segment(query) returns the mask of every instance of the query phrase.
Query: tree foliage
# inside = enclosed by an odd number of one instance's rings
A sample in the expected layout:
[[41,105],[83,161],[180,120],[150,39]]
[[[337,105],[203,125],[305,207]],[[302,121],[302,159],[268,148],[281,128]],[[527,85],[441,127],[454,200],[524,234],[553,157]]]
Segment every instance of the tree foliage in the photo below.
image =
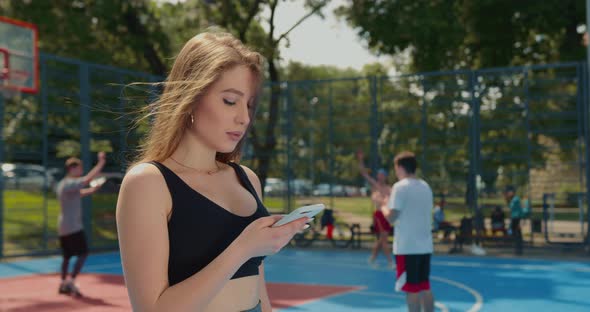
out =
[[167,71],[167,65],[165,59],[170,56],[170,40],[162,25],[157,13],[157,8],[153,2],[146,0],[104,0],[100,1],[88,0],[25,1],[19,0],[5,0],[0,5],[0,14],[16,19],[36,24],[39,31],[39,49],[44,52],[91,62],[150,72],[159,75],[165,75]]
[[583,0],[514,1],[508,0],[400,0],[392,1],[370,0],[350,0],[337,10],[358,32],[359,37],[366,40],[370,48],[380,53],[394,55],[406,49],[411,49],[413,70],[419,72],[463,68],[478,68],[571,61],[583,60],[584,50],[581,44],[581,34],[577,34],[577,27],[585,22],[585,8]]
[[[288,42],[290,32],[311,16],[321,14],[329,0],[306,0],[307,12],[282,34],[276,30],[276,13],[281,4],[292,0],[243,0],[162,2],[145,0],[112,0],[40,1],[0,0],[0,14],[38,24],[40,48],[43,52],[165,76],[176,53],[189,38],[210,27],[224,28],[266,57],[266,84],[260,97],[258,114],[247,145],[247,164],[253,167],[264,185],[266,177],[303,178],[319,183],[361,184],[353,153],[362,148],[369,157],[368,164],[373,170],[382,165],[393,174],[391,162],[395,154],[404,149],[417,151],[421,158],[421,171],[438,192],[464,192],[470,159],[479,159],[477,170],[486,184],[492,187],[502,175],[512,174],[511,181],[522,181],[518,174],[531,167],[543,167],[548,146],[560,149],[563,160],[573,160],[581,138],[576,131],[564,134],[552,130],[575,128],[571,116],[581,112],[576,96],[575,72],[550,68],[535,70],[523,68],[491,72],[454,72],[386,77],[387,68],[379,64],[368,64],[360,71],[329,66],[310,66],[295,62],[282,64],[279,46]],[[434,71],[544,63],[582,59],[584,52],[576,28],[584,19],[583,1],[433,0],[408,1],[351,0],[338,10],[377,53],[398,55],[405,50],[412,57],[408,71]],[[47,102],[51,107],[48,117],[59,155],[79,153],[79,90],[78,71],[72,66],[52,63]],[[40,150],[43,112],[39,98],[28,97],[18,102],[6,102],[4,136],[8,146],[34,151],[26,155],[14,150],[11,157],[25,161]],[[93,112],[90,127],[93,134],[93,146],[117,151],[137,144],[136,134],[127,142],[114,135],[99,135],[126,125],[127,120],[109,120],[109,114]],[[119,89],[103,86],[108,82],[127,83],[139,76],[118,77],[114,71],[91,72],[91,104],[120,110]],[[479,109],[478,125],[474,125],[474,107]],[[479,131],[478,142],[474,142],[473,131]],[[476,158],[471,147],[479,143]]]

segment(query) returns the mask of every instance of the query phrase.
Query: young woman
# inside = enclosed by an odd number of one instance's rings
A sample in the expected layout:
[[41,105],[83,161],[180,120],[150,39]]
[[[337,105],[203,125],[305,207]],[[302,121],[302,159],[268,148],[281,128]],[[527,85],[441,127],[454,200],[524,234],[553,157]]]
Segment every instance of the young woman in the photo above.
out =
[[225,33],[203,33],[189,40],[179,54],[165,83],[162,95],[149,109],[152,125],[137,161],[127,173],[123,181],[117,205],[117,225],[124,274],[132,306],[135,311],[272,311],[264,282],[264,257],[278,252],[296,233],[304,228],[308,220],[303,218],[276,228],[270,228],[280,217],[270,216],[261,201],[261,184],[255,172],[239,164],[240,150],[253,116],[256,96],[261,84],[262,57],[244,46],[240,41]]
[[364,165],[364,155],[362,151],[358,151],[357,156],[359,168],[361,175],[368,181],[371,186],[371,198],[374,204],[373,223],[374,229],[377,239],[373,246],[371,255],[368,260],[369,264],[373,264],[379,251],[382,250],[387,259],[389,267],[393,268],[394,266],[388,237],[392,229],[392,227],[383,214],[381,208],[387,206],[391,190],[391,186],[387,184],[387,174],[385,170],[381,169],[378,171],[376,179],[369,175]]

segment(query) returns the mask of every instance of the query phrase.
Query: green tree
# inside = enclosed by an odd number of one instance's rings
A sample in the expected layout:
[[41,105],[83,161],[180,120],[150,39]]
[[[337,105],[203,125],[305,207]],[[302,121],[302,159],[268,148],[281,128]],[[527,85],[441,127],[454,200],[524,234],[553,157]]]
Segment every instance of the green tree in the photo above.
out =
[[[251,0],[247,1],[227,0],[226,1],[206,2],[205,7],[201,12],[206,15],[204,25],[209,26],[219,26],[229,31],[235,35],[243,42],[251,46],[255,46],[267,60],[267,67],[268,88],[262,94],[259,106],[259,113],[256,126],[252,128],[250,135],[251,144],[253,148],[254,158],[253,164],[264,188],[266,178],[274,160],[277,143],[277,126],[280,120],[280,110],[279,105],[282,93],[281,86],[281,74],[279,65],[280,55],[279,47],[284,41],[288,41],[289,34],[308,18],[316,14],[321,14],[321,10],[330,0],[306,0],[305,5],[308,12],[302,16],[284,33],[277,33],[275,21],[277,8],[283,0]],[[262,27],[263,23],[267,24],[267,32]]]
[[478,68],[578,60],[584,57],[584,49],[580,44],[581,36],[575,29],[585,21],[585,8],[583,0],[514,1],[508,0],[406,0],[390,1],[368,0],[350,0],[336,11],[358,30],[359,37],[366,40],[370,48],[381,53],[394,55],[411,48],[413,71],[430,71],[461,68]]
[[[519,184],[526,183],[527,168],[543,167],[547,157],[548,141],[560,148],[561,158],[571,160],[582,137],[574,128],[570,115],[577,115],[575,68],[547,69],[512,69],[501,72],[478,72],[475,82],[457,70],[445,78],[444,73],[387,80],[383,87],[380,103],[389,121],[384,124],[386,148],[392,148],[406,140],[409,147],[425,153],[425,174],[436,174],[443,181],[451,176],[461,179],[466,173],[465,159],[478,159],[478,171],[488,188],[493,188],[500,175],[504,181]],[[431,0],[409,1],[350,0],[336,11],[358,30],[358,34],[376,52],[399,56],[404,52],[411,56],[409,71],[422,72],[477,68],[499,67],[582,60],[585,52],[576,28],[585,22],[585,9],[583,0],[514,1],[502,0]],[[468,134],[472,125],[473,104],[478,105],[478,156],[469,150]],[[433,155],[441,156],[440,161],[433,160]],[[420,128],[408,131],[420,123]],[[417,130],[425,132],[415,136]]]
[[44,52],[80,59],[87,61],[144,71],[163,76],[167,71],[167,65],[165,59],[170,56],[170,41],[158,18],[157,6],[152,1],[146,0],[106,0],[102,1],[84,0],[72,1],[68,0],[42,1],[5,0],[0,3],[0,14],[16,19],[26,21],[37,25],[39,32],[39,49]]

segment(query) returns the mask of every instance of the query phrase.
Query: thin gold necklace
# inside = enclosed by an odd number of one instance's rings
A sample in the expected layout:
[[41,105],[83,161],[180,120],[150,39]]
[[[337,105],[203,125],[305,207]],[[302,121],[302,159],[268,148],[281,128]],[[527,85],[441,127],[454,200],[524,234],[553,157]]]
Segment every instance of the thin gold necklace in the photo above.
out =
[[220,171],[222,168],[219,166],[217,161],[215,161],[216,167],[216,169],[210,170],[202,170],[187,166],[181,163],[176,160],[171,156],[169,158],[179,165],[186,168],[190,169],[199,173],[210,175],[212,175]]

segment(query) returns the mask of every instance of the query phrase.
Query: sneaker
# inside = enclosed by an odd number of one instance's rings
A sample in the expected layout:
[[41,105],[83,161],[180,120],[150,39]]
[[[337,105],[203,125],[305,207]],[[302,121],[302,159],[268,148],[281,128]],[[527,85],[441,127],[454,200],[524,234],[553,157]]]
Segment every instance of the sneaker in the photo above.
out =
[[65,281],[62,281],[59,287],[58,292],[59,294],[63,294],[68,295],[72,292],[71,291],[70,283]]
[[480,256],[482,256],[486,255],[486,251],[481,247],[474,244],[473,244],[471,248],[471,250],[472,254]]
[[72,283],[70,285],[71,291],[71,295],[77,298],[79,298],[83,297],[78,286]]
[[372,268],[378,268],[378,264],[377,266],[375,259],[368,258],[367,261],[368,265]]

